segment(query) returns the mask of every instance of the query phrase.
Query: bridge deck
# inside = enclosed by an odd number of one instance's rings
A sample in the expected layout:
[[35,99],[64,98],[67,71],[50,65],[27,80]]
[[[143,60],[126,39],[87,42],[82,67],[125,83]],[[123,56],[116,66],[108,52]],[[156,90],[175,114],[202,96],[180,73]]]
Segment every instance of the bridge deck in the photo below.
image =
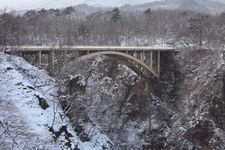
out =
[[173,47],[155,47],[133,46],[127,46],[129,47],[121,46],[65,46],[61,47],[45,46],[15,46],[11,48],[8,49],[11,51],[58,51],[62,50],[75,51],[175,51],[177,50]]

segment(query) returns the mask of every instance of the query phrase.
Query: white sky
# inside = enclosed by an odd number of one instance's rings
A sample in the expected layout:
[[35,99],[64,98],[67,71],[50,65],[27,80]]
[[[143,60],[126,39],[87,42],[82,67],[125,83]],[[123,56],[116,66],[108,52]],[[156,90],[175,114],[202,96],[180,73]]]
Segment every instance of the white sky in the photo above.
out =
[[80,4],[84,3],[92,5],[103,6],[112,6],[110,7],[120,6],[124,4],[139,4],[149,2],[156,1],[158,0],[0,0],[0,8],[5,8],[5,7],[9,8],[13,8],[19,10],[29,9],[42,8],[40,7],[50,8],[63,7],[67,6]]

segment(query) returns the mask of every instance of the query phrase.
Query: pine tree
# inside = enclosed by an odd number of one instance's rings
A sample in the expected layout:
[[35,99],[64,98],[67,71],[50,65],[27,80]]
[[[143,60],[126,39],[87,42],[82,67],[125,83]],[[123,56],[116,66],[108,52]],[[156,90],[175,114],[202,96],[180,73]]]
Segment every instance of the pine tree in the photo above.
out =
[[121,19],[121,13],[119,9],[118,8],[114,8],[112,11],[112,19],[115,23],[116,22]]

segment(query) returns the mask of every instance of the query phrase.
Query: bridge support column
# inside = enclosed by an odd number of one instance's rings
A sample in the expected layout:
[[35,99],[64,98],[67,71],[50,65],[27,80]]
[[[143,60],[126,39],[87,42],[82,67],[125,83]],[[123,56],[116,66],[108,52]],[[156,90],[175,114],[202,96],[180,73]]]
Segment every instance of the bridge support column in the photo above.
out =
[[150,68],[153,68],[153,51],[150,51]]
[[158,51],[157,58],[157,62],[158,60],[157,65],[157,73],[159,77],[160,75],[160,68],[161,70],[160,65],[160,51]]
[[39,53],[37,52],[35,52],[34,57],[35,57],[34,60],[34,64],[38,64],[39,62]]
[[49,70],[55,69],[54,68],[54,52],[52,51],[51,50],[48,54],[48,60]]
[[137,51],[135,49],[133,56],[137,58]]
[[145,62],[145,51],[142,51],[141,54],[141,61]]
[[21,52],[23,51],[19,52],[20,57],[24,58],[23,57],[23,52]]
[[136,58],[137,58],[141,60],[142,58],[141,59],[142,55],[142,52],[138,52]]
[[41,65],[42,63],[42,52],[40,51],[38,51],[38,64]]

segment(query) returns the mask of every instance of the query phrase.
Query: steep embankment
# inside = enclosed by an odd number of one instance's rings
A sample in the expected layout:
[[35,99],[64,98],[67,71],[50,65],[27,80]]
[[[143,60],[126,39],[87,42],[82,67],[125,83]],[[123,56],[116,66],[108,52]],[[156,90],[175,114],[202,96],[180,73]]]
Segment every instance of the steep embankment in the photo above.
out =
[[76,116],[78,118],[75,126],[80,125],[84,127],[88,124],[97,124],[102,130],[106,134],[110,137],[116,149],[123,147],[130,149],[141,149],[144,147],[150,149],[224,149],[225,141],[223,128],[224,124],[224,67],[223,53],[220,51],[192,50],[186,50],[174,55],[167,53],[162,54],[162,72],[161,76],[158,80],[154,79],[148,80],[139,78],[138,75],[124,65],[119,64],[113,59],[105,57],[98,57],[91,61],[78,64],[70,64],[64,72],[71,77],[68,83],[68,102],[74,101],[70,106],[77,111],[70,113],[70,117]]
[[180,112],[180,116],[179,121],[183,124],[184,128],[184,133],[180,135],[178,139],[182,139],[181,144],[186,143],[185,145],[190,148],[203,149],[225,149],[224,144],[225,146],[224,123],[224,104],[225,100],[224,91],[224,73],[225,69],[224,62],[223,51],[213,50],[187,50],[180,53],[177,58],[178,67],[179,73],[177,85],[176,84],[177,89],[176,93],[177,95],[176,100],[178,108]]
[[92,149],[100,150],[103,146],[107,147],[108,138],[97,131],[93,139],[88,142],[82,142],[70,125],[70,121],[61,110],[58,99],[58,87],[56,83],[45,71],[37,69],[37,68],[27,63],[24,59],[8,55],[1,52],[0,55],[0,123],[0,149],[11,149],[20,150],[24,149],[57,150],[74,148],[78,148],[82,150]]

